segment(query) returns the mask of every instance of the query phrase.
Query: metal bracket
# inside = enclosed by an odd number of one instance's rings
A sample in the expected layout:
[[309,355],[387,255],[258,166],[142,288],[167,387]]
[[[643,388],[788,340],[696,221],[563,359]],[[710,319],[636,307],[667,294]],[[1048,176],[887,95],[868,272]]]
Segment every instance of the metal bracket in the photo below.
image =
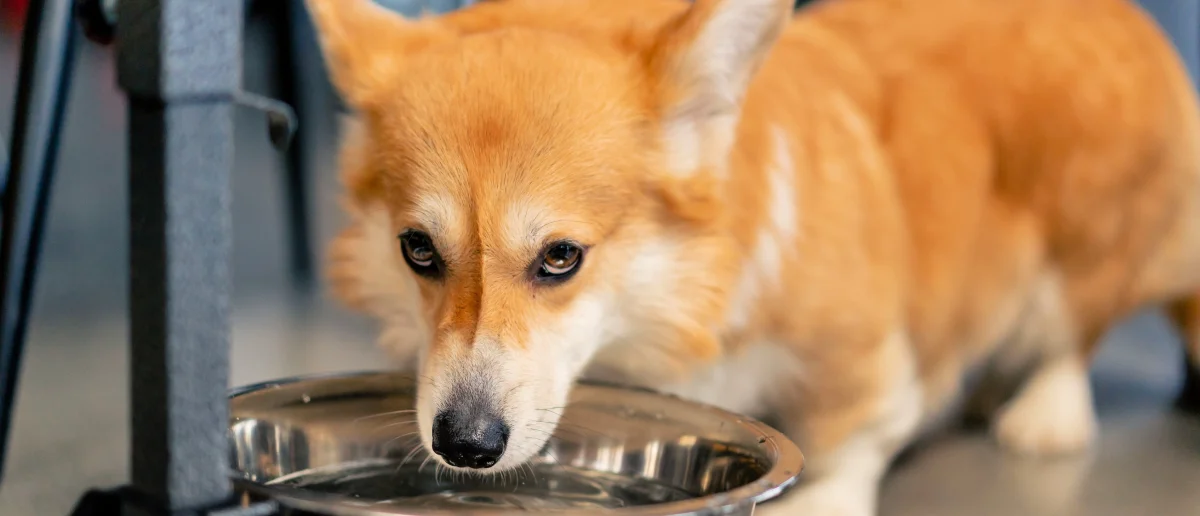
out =
[[117,9],[117,0],[75,0],[75,15],[79,21],[85,35],[88,39],[100,44],[106,45],[112,43],[115,36]]
[[[268,134],[273,146],[280,152],[287,151],[296,133],[298,125],[296,113],[293,107],[284,102],[246,91],[240,91],[235,94],[234,103],[263,112],[267,116]],[[118,20],[117,0],[75,0],[75,14],[81,25],[85,36],[97,43],[107,45],[114,41]],[[283,20],[284,24],[292,20]]]
[[255,109],[267,114],[268,134],[273,146],[279,151],[285,151],[290,145],[296,133],[297,127],[296,114],[292,107],[286,103],[257,94],[241,91],[235,97],[235,102],[239,105]]

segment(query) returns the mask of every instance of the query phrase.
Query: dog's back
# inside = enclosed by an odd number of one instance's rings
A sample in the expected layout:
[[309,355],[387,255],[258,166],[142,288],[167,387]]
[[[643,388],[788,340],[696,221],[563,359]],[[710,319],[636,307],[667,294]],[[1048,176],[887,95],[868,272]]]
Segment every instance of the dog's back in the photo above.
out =
[[962,346],[970,346],[968,361],[1004,340],[1078,340],[1084,357],[1112,321],[1144,303],[1187,303],[1200,289],[1200,119],[1194,89],[1173,49],[1150,18],[1126,0],[1073,1],[1069,0],[838,0],[816,5],[793,29],[800,34],[808,23],[837,34],[869,67],[879,85],[877,104],[869,107],[896,176],[910,227],[913,285],[909,303],[911,328],[920,343],[927,373],[936,374],[943,364],[962,362]]
[[[868,126],[871,135],[798,169],[798,185],[805,218],[811,227],[783,268],[810,269],[810,274],[786,274],[778,295],[749,311],[786,308],[776,316],[808,332],[799,352],[807,358],[802,432],[824,485],[857,485],[864,472],[854,461],[874,462],[876,456],[859,448],[865,442],[889,454],[915,431],[914,418],[931,418],[962,392],[965,374],[986,361],[989,380],[975,395],[973,410],[998,411],[993,428],[1002,445],[1033,456],[1079,452],[1097,432],[1086,371],[1096,343],[1116,320],[1147,304],[1166,304],[1186,338],[1194,370],[1200,371],[1200,118],[1195,89],[1174,49],[1150,17],[1129,0],[826,0],[803,12],[784,35],[748,94],[743,125],[783,123],[795,149],[809,148],[833,126]],[[795,513],[827,513],[848,507],[829,487],[807,492],[788,509]],[[891,302],[900,304],[907,346],[895,345],[893,335],[877,329],[878,346],[863,344],[871,326],[887,320]],[[856,183],[855,193],[807,178],[825,175]],[[910,355],[919,379],[914,395],[904,380]],[[847,218],[840,203],[855,205],[855,219]],[[876,144],[885,164],[870,166]],[[769,202],[755,208],[769,218]],[[904,275],[899,286],[890,275]]]

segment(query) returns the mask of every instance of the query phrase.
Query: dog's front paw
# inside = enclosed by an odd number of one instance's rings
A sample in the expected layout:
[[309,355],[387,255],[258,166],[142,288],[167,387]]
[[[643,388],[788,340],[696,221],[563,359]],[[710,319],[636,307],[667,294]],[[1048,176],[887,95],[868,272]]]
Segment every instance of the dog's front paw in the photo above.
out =
[[1079,454],[1087,450],[1097,435],[1097,425],[1085,369],[1076,360],[1064,360],[1043,366],[1022,390],[1019,395],[1001,410],[994,428],[995,435],[1000,444],[1008,450],[1021,455],[1043,457]]
[[817,515],[824,516],[874,516],[876,490],[869,487],[865,489],[839,489],[839,485],[818,483],[817,485],[800,488],[781,499],[760,506],[755,510],[754,515],[779,516]]

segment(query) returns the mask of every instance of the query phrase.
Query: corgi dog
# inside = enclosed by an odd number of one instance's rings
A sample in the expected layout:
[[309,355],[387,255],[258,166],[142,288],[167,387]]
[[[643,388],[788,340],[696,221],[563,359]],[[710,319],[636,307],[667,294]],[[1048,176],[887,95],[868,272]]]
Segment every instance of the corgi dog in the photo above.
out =
[[419,369],[417,416],[423,446],[443,466],[484,475],[516,468],[536,454],[572,385],[585,376],[649,387],[769,420],[798,443],[808,459],[802,487],[764,508],[779,514],[875,515],[879,481],[895,455],[955,406],[995,410],[991,428],[1000,444],[1013,452],[1040,457],[1083,452],[1098,433],[1087,373],[1098,339],[1115,321],[1144,305],[1168,306],[1185,335],[1193,367],[1200,367],[1200,108],[1185,67],[1157,25],[1130,0],[826,0],[793,15],[793,0],[495,0],[437,16],[407,19],[363,0],[307,0],[332,82],[355,116],[340,162],[351,223],[332,243],[329,278],[340,299],[382,321],[382,343]]

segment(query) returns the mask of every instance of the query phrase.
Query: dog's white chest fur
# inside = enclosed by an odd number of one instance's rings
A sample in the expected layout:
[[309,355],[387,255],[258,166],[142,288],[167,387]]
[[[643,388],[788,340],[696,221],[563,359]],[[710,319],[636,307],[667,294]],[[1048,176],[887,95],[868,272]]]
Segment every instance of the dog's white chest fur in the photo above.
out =
[[803,373],[798,359],[785,348],[773,342],[757,342],[744,347],[738,352],[696,372],[688,381],[663,387],[660,390],[738,413],[759,417],[770,410],[772,402],[797,383],[797,377]]

